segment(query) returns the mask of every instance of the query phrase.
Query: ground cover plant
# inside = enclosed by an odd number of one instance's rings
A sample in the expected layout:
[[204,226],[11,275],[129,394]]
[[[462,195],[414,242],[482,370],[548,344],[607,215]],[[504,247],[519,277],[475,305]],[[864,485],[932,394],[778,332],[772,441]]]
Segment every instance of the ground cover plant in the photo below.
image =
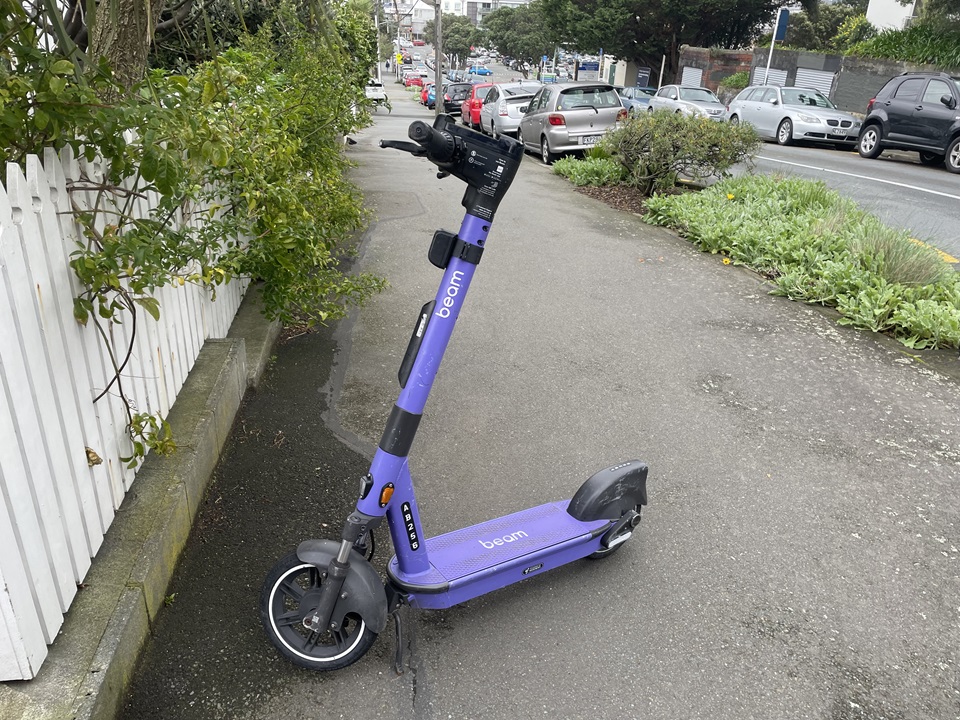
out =
[[909,348],[960,348],[960,278],[934,249],[910,237],[907,232],[890,228],[819,182],[779,177],[747,176],[724,180],[703,191],[652,197],[646,202],[646,222],[673,228],[706,252],[722,254],[725,261],[744,265],[771,279],[775,293],[793,299],[837,308],[841,324],[889,333]]

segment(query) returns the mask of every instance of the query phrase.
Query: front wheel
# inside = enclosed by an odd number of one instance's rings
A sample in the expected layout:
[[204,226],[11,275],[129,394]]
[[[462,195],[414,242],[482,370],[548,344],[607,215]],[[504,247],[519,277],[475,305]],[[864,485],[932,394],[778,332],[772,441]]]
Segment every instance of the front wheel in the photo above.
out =
[[946,169],[952,173],[960,173],[960,137],[956,137],[950,144],[947,149],[945,160],[946,160]]
[[857,146],[859,154],[864,158],[873,159],[879,156],[882,150],[881,141],[881,132],[878,125],[871,125],[861,131]]
[[793,127],[792,122],[789,118],[785,118],[778,127],[776,139],[778,144],[784,146],[789,145],[793,143]]
[[736,126],[740,124],[740,120],[738,116],[735,114],[730,116],[729,121],[730,124]]
[[310,617],[319,602],[322,581],[321,572],[314,565],[301,561],[295,552],[282,559],[272,568],[265,581],[260,594],[260,615],[263,626],[270,640],[283,656],[298,666],[315,670],[335,670],[348,666],[360,659],[376,640],[377,634],[369,629],[362,618],[351,613],[345,616],[341,627],[336,630],[310,628]]

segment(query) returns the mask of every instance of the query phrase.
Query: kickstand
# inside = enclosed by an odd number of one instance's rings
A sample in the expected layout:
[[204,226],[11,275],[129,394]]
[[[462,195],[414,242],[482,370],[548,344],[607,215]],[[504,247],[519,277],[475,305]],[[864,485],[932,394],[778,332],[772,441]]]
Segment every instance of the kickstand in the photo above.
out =
[[399,604],[392,613],[394,621],[396,640],[396,650],[394,668],[397,675],[404,675],[406,667],[405,653],[408,649],[412,651],[414,642],[415,624],[409,616],[410,608],[404,604]]

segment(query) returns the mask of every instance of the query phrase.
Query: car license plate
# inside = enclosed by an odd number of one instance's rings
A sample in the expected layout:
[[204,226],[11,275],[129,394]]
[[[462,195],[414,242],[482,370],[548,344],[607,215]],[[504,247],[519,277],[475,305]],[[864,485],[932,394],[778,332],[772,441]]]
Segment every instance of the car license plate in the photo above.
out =
[[580,144],[585,145],[593,145],[599,142],[601,135],[588,135],[586,136],[580,136]]

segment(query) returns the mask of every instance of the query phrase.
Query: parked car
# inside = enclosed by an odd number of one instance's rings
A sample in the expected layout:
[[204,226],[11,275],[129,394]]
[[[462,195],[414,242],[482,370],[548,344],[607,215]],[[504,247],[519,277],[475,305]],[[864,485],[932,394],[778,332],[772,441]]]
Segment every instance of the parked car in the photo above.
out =
[[413,46],[423,46],[425,45],[425,41],[421,39],[414,39],[412,43]]
[[614,86],[620,96],[624,107],[632,114],[646,110],[650,100],[657,92],[657,88],[645,87],[632,87]]
[[455,82],[445,85],[444,106],[444,112],[453,115],[460,115],[463,103],[471,93],[474,87],[471,83],[459,82]]
[[932,166],[944,163],[950,172],[960,174],[960,78],[943,73],[908,72],[890,79],[869,102],[858,140],[858,151],[863,158],[876,158],[885,149],[918,151],[921,163]]
[[726,108],[712,91],[704,87],[692,87],[676,85],[666,85],[659,89],[655,95],[649,99],[648,106],[649,111],[664,109],[685,114],[691,116],[704,116],[717,121],[725,120]]
[[616,126],[618,121],[626,118],[628,114],[613,86],[602,82],[578,82],[572,83],[544,85],[529,102],[527,111],[521,120],[518,132],[518,139],[524,146],[524,150],[537,150],[544,164],[551,164],[563,154],[585,150],[598,142],[606,132]]
[[365,88],[365,96],[374,105],[388,105],[388,98],[382,83],[375,79],[369,79]]
[[472,65],[467,68],[467,73],[475,75],[487,76],[492,75],[492,71],[487,66],[476,64],[478,65]]
[[406,75],[404,79],[404,83],[405,87],[419,86],[422,87],[424,83],[424,78],[417,72],[415,71]]
[[728,120],[732,123],[746,122],[753,126],[760,138],[774,139],[779,145],[789,145],[798,140],[830,144],[839,148],[854,148],[860,128],[860,120],[849,113],[840,110],[825,96],[814,88],[767,86],[750,86],[740,92],[729,105]]
[[429,95],[434,86],[435,82],[424,82],[422,89],[420,93],[419,100],[421,104],[429,106]]
[[474,128],[478,128],[480,120],[479,115],[483,101],[487,93],[493,85],[492,83],[471,83],[471,92],[464,100],[461,106],[461,122],[465,125]]
[[502,134],[515,136],[521,119],[527,108],[529,101],[542,85],[537,82],[505,83],[496,84],[490,88],[483,100],[479,115],[479,125],[482,132],[491,134],[495,138]]

